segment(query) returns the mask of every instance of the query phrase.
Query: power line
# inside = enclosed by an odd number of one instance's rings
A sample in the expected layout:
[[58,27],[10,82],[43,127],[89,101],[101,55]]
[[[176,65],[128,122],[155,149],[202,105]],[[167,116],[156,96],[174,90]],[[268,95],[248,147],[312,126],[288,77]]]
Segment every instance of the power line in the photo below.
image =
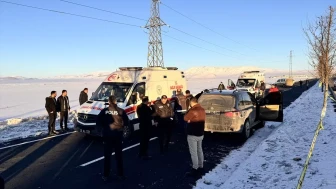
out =
[[115,14],[117,15],[126,17],[135,19],[145,21],[146,21],[148,20],[144,19],[128,15],[124,14],[111,11],[98,8],[90,6],[77,3],[69,1],[63,0],[58,0],[66,3],[73,4],[79,6],[80,6],[93,9],[101,11],[110,13]]
[[251,49],[256,50],[256,49],[250,47],[239,42],[227,37],[216,31],[195,20],[188,16],[182,13],[171,7],[160,1],[160,3],[173,11],[190,20],[195,23],[212,32],[222,37],[232,41],[238,44],[242,45]]
[[227,56],[228,57],[235,58],[237,57],[233,57],[219,52],[208,49],[197,45],[195,45],[191,43],[178,39],[174,37],[168,36],[170,35],[164,34],[163,33],[161,34],[167,37],[171,38],[175,40],[189,45],[205,50],[215,53]]
[[0,2],[15,5],[30,8],[46,11],[47,11],[55,13],[64,14],[79,17],[95,20],[104,21],[104,22],[108,22],[116,24],[125,25],[127,26],[138,27],[140,28],[141,26],[130,24],[119,22],[103,19],[92,17],[76,14],[66,12],[55,10],[42,8],[33,6],[27,5],[16,3],[4,1],[0,0]]
[[193,37],[207,43],[223,49],[239,54],[243,56],[247,56],[243,54],[233,50],[223,47],[214,43],[210,42],[198,37],[183,31],[174,27],[170,26],[169,27],[175,30],[185,34],[189,36]]

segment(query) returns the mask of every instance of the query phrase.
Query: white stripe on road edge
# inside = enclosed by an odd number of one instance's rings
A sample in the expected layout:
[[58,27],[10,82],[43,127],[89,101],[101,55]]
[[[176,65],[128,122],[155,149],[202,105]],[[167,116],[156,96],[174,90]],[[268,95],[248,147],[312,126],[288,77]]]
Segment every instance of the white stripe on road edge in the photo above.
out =
[[74,132],[70,132],[62,134],[57,135],[44,138],[31,141],[29,141],[17,144],[4,147],[0,148],[0,150],[1,150],[14,147],[19,146],[26,144],[27,144],[40,141],[49,139],[62,136],[71,134],[77,131],[72,131]]
[[[81,165],[79,166],[84,167],[91,164],[104,159],[104,157],[101,157],[96,159]],[[135,144],[126,148],[125,148],[121,151],[125,151],[127,150],[135,147],[140,145],[140,143],[136,143],[138,144]],[[149,140],[151,141],[156,139],[159,137],[154,137]],[[116,153],[114,152],[111,154],[113,155]]]

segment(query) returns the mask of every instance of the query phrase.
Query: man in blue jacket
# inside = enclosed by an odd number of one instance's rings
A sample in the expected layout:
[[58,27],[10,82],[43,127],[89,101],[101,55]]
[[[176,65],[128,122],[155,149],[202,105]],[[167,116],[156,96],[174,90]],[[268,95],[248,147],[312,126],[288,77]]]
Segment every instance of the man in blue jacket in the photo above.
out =
[[125,111],[117,106],[117,100],[115,96],[109,96],[109,106],[101,111],[98,116],[96,124],[103,129],[104,153],[104,169],[103,180],[106,181],[109,176],[110,172],[110,168],[111,156],[114,148],[116,160],[117,166],[117,174],[118,178],[122,180],[125,179],[123,169],[122,147],[123,133],[123,129],[126,124],[127,126],[129,121]]

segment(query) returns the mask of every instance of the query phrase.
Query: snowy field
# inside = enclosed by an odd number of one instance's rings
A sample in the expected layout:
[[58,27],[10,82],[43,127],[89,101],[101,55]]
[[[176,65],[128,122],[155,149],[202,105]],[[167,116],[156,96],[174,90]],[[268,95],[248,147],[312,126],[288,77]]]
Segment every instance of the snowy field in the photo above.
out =
[[[45,98],[50,95],[50,91],[55,90],[60,95],[63,89],[67,89],[70,102],[71,110],[69,117],[70,128],[73,127],[72,122],[74,112],[79,106],[78,98],[81,90],[86,87],[89,88],[89,98],[96,89],[109,73],[106,72],[95,72],[90,74],[80,75],[59,76],[55,78],[41,79],[29,79],[21,77],[4,77],[0,78],[0,143],[15,139],[29,137],[39,135],[45,135],[47,132],[47,113],[45,109]],[[279,78],[283,77],[287,72],[282,70],[275,71],[270,69],[262,69],[254,67],[195,67],[185,71],[189,89],[194,95],[207,88],[216,88],[221,81],[227,86],[227,79],[231,79],[235,82],[241,72],[251,70],[261,70],[265,71],[266,79],[268,83],[274,82]],[[298,77],[294,80],[304,79],[310,74],[306,71],[296,71],[292,73]],[[57,121],[56,129],[60,128]]]
[[[247,188],[274,189],[284,189],[295,188],[298,182],[303,166],[305,160],[318,123],[320,114],[322,107],[323,95],[317,84],[306,92],[287,108],[284,110],[284,121],[282,124],[274,123],[267,123],[265,128],[256,131],[254,135],[246,142],[242,148],[233,151],[214,169],[197,182],[196,189],[213,189],[217,188],[222,189],[230,188],[243,189]],[[335,119],[336,113],[334,112],[332,103],[328,99],[328,107],[326,116],[324,122],[324,130],[321,131],[316,143],[315,148],[305,179],[303,186],[304,189],[336,189],[336,166],[335,162],[336,152],[335,148],[336,144],[336,134]]]

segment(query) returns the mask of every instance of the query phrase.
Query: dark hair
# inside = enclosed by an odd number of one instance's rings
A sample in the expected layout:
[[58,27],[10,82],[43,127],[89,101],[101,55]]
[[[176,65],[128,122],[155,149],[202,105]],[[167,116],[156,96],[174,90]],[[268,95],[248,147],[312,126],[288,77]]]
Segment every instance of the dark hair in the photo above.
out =
[[190,90],[186,90],[186,94],[190,94]]
[[148,96],[144,96],[142,99],[142,102],[146,103],[144,102],[149,102],[149,100]]
[[62,94],[68,91],[66,91],[66,90],[62,90]]
[[192,102],[197,103],[198,101],[196,97],[192,97],[190,100],[190,102]]
[[166,95],[162,95],[161,99],[167,99],[167,96]]
[[51,95],[55,94],[57,92],[55,91],[51,91]]
[[84,88],[84,92],[86,90],[88,90],[88,88]]
[[117,99],[116,97],[112,95],[112,96],[109,97],[109,102],[114,103],[118,100]]

